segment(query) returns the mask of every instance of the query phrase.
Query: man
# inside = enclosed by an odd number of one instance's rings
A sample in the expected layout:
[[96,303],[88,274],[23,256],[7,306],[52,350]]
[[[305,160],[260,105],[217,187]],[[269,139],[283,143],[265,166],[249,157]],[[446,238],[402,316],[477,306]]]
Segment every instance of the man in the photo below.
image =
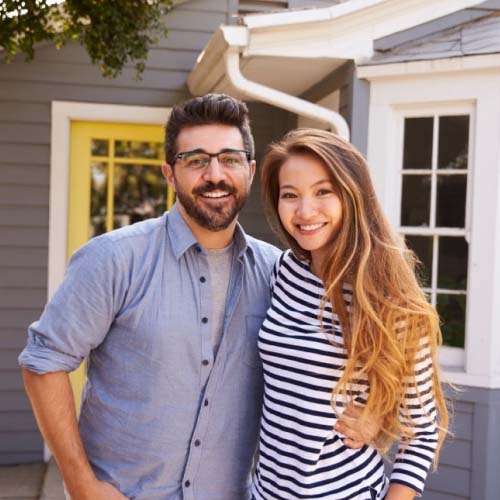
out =
[[[127,498],[141,500],[243,500],[249,498],[249,474],[256,445],[260,415],[262,380],[257,348],[257,334],[268,307],[270,274],[279,250],[246,235],[236,219],[248,196],[255,172],[254,147],[246,105],[230,97],[215,94],[193,99],[174,108],[166,126],[164,177],[175,190],[178,199],[170,213],[95,238],[72,256],[64,281],[39,320],[30,326],[27,345],[20,357],[26,388],[42,433],[56,459],[71,499],[111,500]],[[78,367],[84,358],[88,358],[87,382],[82,399],[80,419],[77,423],[68,373]]]

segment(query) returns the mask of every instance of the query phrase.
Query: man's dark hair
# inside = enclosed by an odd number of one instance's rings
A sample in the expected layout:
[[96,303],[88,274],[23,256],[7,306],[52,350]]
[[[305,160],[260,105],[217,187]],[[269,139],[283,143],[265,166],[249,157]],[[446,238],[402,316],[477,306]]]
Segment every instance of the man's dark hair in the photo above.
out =
[[168,163],[173,166],[177,152],[177,138],[182,129],[192,126],[218,124],[238,127],[242,136],[245,150],[249,151],[252,159],[254,155],[254,141],[251,133],[248,108],[244,102],[224,94],[209,94],[194,98],[174,106],[166,125],[165,140],[165,158]]

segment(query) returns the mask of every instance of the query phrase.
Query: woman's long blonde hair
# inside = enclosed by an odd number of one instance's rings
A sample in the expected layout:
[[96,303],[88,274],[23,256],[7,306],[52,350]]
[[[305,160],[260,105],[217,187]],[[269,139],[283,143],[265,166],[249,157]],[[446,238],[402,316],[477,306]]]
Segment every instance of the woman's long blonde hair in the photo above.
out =
[[[322,277],[326,291],[325,297],[332,305],[341,323],[345,348],[348,355],[347,364],[339,382],[333,390],[332,401],[341,392],[347,400],[350,384],[355,383],[362,371],[366,374],[369,384],[369,397],[362,414],[380,419],[381,429],[373,444],[384,453],[399,435],[406,441],[412,437],[411,420],[404,396],[410,386],[420,396],[415,378],[415,361],[423,343],[428,343],[432,358],[434,399],[438,413],[439,436],[435,464],[448,427],[448,413],[438,374],[437,348],[442,342],[438,316],[433,306],[428,303],[415,274],[416,258],[390,226],[378,202],[365,159],[353,146],[333,133],[314,129],[299,129],[289,133],[280,141],[270,145],[263,160],[261,177],[264,200],[271,224],[297,257],[310,261],[310,253],[302,249],[286,231],[278,216],[279,186],[279,172],[283,163],[292,155],[308,155],[320,160],[327,168],[343,207],[343,221],[322,268]],[[351,283],[353,287],[353,301],[348,311],[342,291],[343,283]],[[401,420],[399,414],[401,408],[406,418]]]

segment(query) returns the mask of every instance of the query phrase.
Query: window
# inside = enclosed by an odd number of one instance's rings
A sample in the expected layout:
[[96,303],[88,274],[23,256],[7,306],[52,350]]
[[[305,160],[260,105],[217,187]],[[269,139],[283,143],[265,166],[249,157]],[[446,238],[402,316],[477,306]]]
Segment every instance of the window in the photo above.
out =
[[408,245],[416,254],[421,263],[419,271],[423,287],[433,305],[437,308],[441,318],[444,343],[449,346],[463,348],[465,340],[465,322],[466,316],[468,256],[469,251],[467,215],[469,174],[470,128],[470,114],[439,114],[423,116],[408,116],[404,118],[403,150],[401,172],[400,229]]

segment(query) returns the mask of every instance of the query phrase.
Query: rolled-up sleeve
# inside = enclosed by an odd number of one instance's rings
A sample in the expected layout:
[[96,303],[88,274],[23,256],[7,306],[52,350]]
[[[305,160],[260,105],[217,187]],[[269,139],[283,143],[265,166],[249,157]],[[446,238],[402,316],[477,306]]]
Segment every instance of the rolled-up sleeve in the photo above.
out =
[[45,308],[41,318],[29,326],[27,344],[19,357],[19,366],[40,374],[58,371],[73,371],[78,367],[91,350],[95,348],[103,341],[118,310],[123,290],[120,270],[112,242],[103,238],[96,238],[80,249],[72,256],[61,285]]

